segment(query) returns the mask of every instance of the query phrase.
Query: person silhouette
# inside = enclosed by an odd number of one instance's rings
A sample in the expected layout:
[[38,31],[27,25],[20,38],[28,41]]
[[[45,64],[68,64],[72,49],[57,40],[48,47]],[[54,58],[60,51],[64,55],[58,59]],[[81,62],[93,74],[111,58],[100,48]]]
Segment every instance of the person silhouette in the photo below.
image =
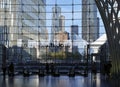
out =
[[93,62],[92,67],[92,72],[95,80],[97,72],[96,62]]
[[6,67],[3,63],[2,66],[3,76],[7,75],[6,74]]
[[46,63],[46,74],[50,73],[49,72],[49,65],[50,64]]
[[106,67],[106,72],[108,79],[110,76],[111,68],[112,66],[111,61],[109,61],[106,66],[107,68]]
[[104,66],[104,72],[105,78],[109,78],[110,76],[111,67],[112,67],[111,61],[109,61],[105,63]]
[[15,75],[14,74],[14,65],[12,61],[8,68],[8,74],[11,76]]

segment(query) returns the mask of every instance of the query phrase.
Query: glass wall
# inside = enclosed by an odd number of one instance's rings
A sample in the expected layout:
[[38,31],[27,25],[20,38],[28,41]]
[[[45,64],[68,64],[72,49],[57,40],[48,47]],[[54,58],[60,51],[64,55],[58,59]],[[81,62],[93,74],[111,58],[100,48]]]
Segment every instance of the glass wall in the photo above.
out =
[[[6,54],[7,62],[11,62],[11,61],[16,63],[19,62],[24,62],[35,61],[43,63],[60,62],[66,62],[71,63],[78,62],[78,63],[82,62],[97,61],[97,60],[92,58],[91,54],[98,54],[100,48],[107,40],[105,37],[99,40],[96,39],[100,38],[103,34],[105,34],[104,26],[96,6],[94,0],[92,0],[88,2],[90,0],[69,0],[69,2],[66,0],[13,0],[1,0],[0,3],[0,41],[1,39],[0,44],[3,44],[6,48]],[[93,47],[93,43],[98,41],[100,43],[98,44],[94,44],[96,47]],[[96,49],[97,51],[94,50]]]

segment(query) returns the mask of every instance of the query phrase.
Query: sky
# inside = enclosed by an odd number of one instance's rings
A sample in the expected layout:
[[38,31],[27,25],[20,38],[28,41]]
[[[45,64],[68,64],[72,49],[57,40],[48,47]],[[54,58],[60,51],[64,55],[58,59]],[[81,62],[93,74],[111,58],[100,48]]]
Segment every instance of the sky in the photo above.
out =
[[[82,13],[82,9],[81,5],[82,7],[81,0],[46,0],[46,6],[47,4],[46,9],[47,14],[46,12],[47,25],[46,23],[47,26],[48,32],[51,33],[51,27],[48,27],[49,26],[53,25],[50,23],[52,23],[51,19],[52,21],[52,7],[54,7],[57,2],[57,6],[61,7],[61,15],[64,15],[65,17],[65,26],[68,26],[64,28],[66,29],[65,30],[70,33],[70,26],[73,25],[78,25],[79,26],[79,30],[80,36],[81,38],[81,33],[82,29],[81,31],[82,27],[81,28],[82,24],[81,26]],[[100,19],[100,26],[99,24],[100,28],[100,32],[101,34],[105,33],[105,32],[102,21],[98,12],[98,16]],[[79,4],[77,5],[72,6],[74,7],[71,6],[73,1],[74,4]],[[72,8],[74,12],[72,15]],[[74,20],[72,20],[73,17]]]

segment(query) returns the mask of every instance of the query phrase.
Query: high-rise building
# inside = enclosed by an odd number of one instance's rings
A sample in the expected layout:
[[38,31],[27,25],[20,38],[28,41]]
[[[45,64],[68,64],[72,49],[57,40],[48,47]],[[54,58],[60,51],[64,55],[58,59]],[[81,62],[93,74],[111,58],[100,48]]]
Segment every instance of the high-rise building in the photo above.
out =
[[78,35],[78,25],[72,25],[71,28],[71,34],[72,46],[72,52],[74,53],[78,52],[78,46],[74,46],[73,43],[76,38],[75,36]]
[[[45,34],[44,34],[46,31],[46,13],[45,4],[46,4],[45,0],[34,0],[36,1],[32,0],[26,0],[28,1],[24,0],[19,0],[19,3],[22,3],[20,8],[20,5],[19,8],[20,13],[19,18],[21,19],[19,23],[20,26],[22,26],[22,28],[19,28],[20,32],[24,34],[24,36],[29,37],[35,40],[43,39],[45,38]],[[29,36],[29,34],[33,35],[33,37],[31,36]],[[25,35],[24,33],[25,31]],[[32,5],[29,5],[30,4]]]
[[[20,44],[21,43],[24,44],[25,41],[25,44],[26,45],[21,45],[22,49],[26,51],[26,53],[28,53],[32,52],[31,50],[26,44],[28,41],[29,40],[33,40],[37,42],[39,45],[40,41],[41,41],[47,38],[48,37],[44,36],[48,34],[45,34],[47,30],[46,29],[46,7],[45,9],[46,0],[1,0],[0,3],[0,29],[3,33],[2,32],[2,36],[4,36],[4,38],[6,38],[3,42],[9,49],[10,47],[9,51],[14,53],[8,53],[10,54],[7,55],[13,58],[22,57],[20,56],[24,57],[23,52],[18,49],[19,53],[17,50],[17,48],[15,48],[16,47],[19,42],[17,41],[21,40]],[[35,48],[39,50],[37,54],[39,57],[40,49],[39,47]],[[6,33],[8,38],[5,37],[6,35]],[[0,39],[1,37],[1,32],[0,34]],[[18,52],[17,54],[14,52]],[[15,49],[14,51],[14,47]],[[21,52],[20,54],[19,52]]]
[[[60,26],[60,20],[61,12],[61,8],[56,6],[52,8],[52,21],[51,34],[51,42],[53,43],[55,39],[55,34],[60,31],[61,27]],[[62,24],[62,23],[61,22],[61,24]]]
[[[18,28],[16,27],[18,23],[17,19],[16,21],[17,18],[16,13],[17,15],[16,11],[17,13],[17,7],[16,9],[17,4],[14,8],[13,4],[16,4],[16,0],[1,0],[0,3],[0,22],[1,30],[4,30],[2,36],[6,36],[4,35],[6,32],[9,38],[9,44],[3,44],[6,45],[11,45],[10,41],[11,42],[12,42],[13,45],[15,41],[13,40],[17,39],[17,35],[15,34],[14,34],[14,38],[13,36],[13,32],[14,33],[17,31]],[[6,27],[8,31],[9,29],[9,32],[4,31],[6,30]],[[6,43],[6,40],[4,40],[3,43]]]
[[59,23],[60,31],[64,32],[65,30],[65,16],[61,15],[59,19]]
[[3,44],[6,46],[8,45],[9,37],[8,35],[9,31],[8,27],[6,26],[0,26],[0,44],[4,45]]
[[72,25],[71,28],[71,40],[72,40],[75,38],[72,36],[77,35],[78,35],[78,25]]
[[16,40],[19,39],[24,38],[21,36],[23,36],[37,40],[38,40],[38,36],[36,35],[41,35],[40,39],[41,38],[44,39],[44,37],[42,33],[44,33],[46,30],[46,15],[45,4],[46,4],[45,0],[34,0],[36,1],[32,0],[1,0],[0,3],[0,12],[1,10],[0,17],[0,26],[5,26],[9,28],[9,33],[8,33],[10,37],[9,42],[13,44],[12,45],[17,45],[12,43],[15,42],[16,44]]
[[98,38],[99,34],[98,20],[97,17],[97,8],[95,3],[94,0],[82,0],[82,38],[88,42],[92,42],[96,40]]

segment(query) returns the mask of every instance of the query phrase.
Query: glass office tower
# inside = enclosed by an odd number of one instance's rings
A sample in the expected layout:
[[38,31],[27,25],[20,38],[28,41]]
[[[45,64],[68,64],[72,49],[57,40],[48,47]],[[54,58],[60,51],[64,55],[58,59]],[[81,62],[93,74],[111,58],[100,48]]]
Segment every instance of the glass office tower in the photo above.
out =
[[[39,58],[41,54],[40,53],[40,49],[41,51],[39,44],[42,40],[46,39],[46,36],[45,36],[47,32],[46,27],[46,7],[45,9],[46,1],[44,0],[1,0],[0,3],[0,31],[2,31],[0,34],[1,41],[0,44],[4,44],[8,50],[6,51],[10,54],[7,55],[7,59],[13,60],[18,59],[35,58]],[[34,42],[34,45],[33,43],[31,47],[30,45],[32,44],[29,43]]]
[[88,42],[92,42],[96,40],[99,36],[99,23],[98,25],[99,21],[97,17],[97,8],[95,4],[94,0],[82,0],[82,38]]

